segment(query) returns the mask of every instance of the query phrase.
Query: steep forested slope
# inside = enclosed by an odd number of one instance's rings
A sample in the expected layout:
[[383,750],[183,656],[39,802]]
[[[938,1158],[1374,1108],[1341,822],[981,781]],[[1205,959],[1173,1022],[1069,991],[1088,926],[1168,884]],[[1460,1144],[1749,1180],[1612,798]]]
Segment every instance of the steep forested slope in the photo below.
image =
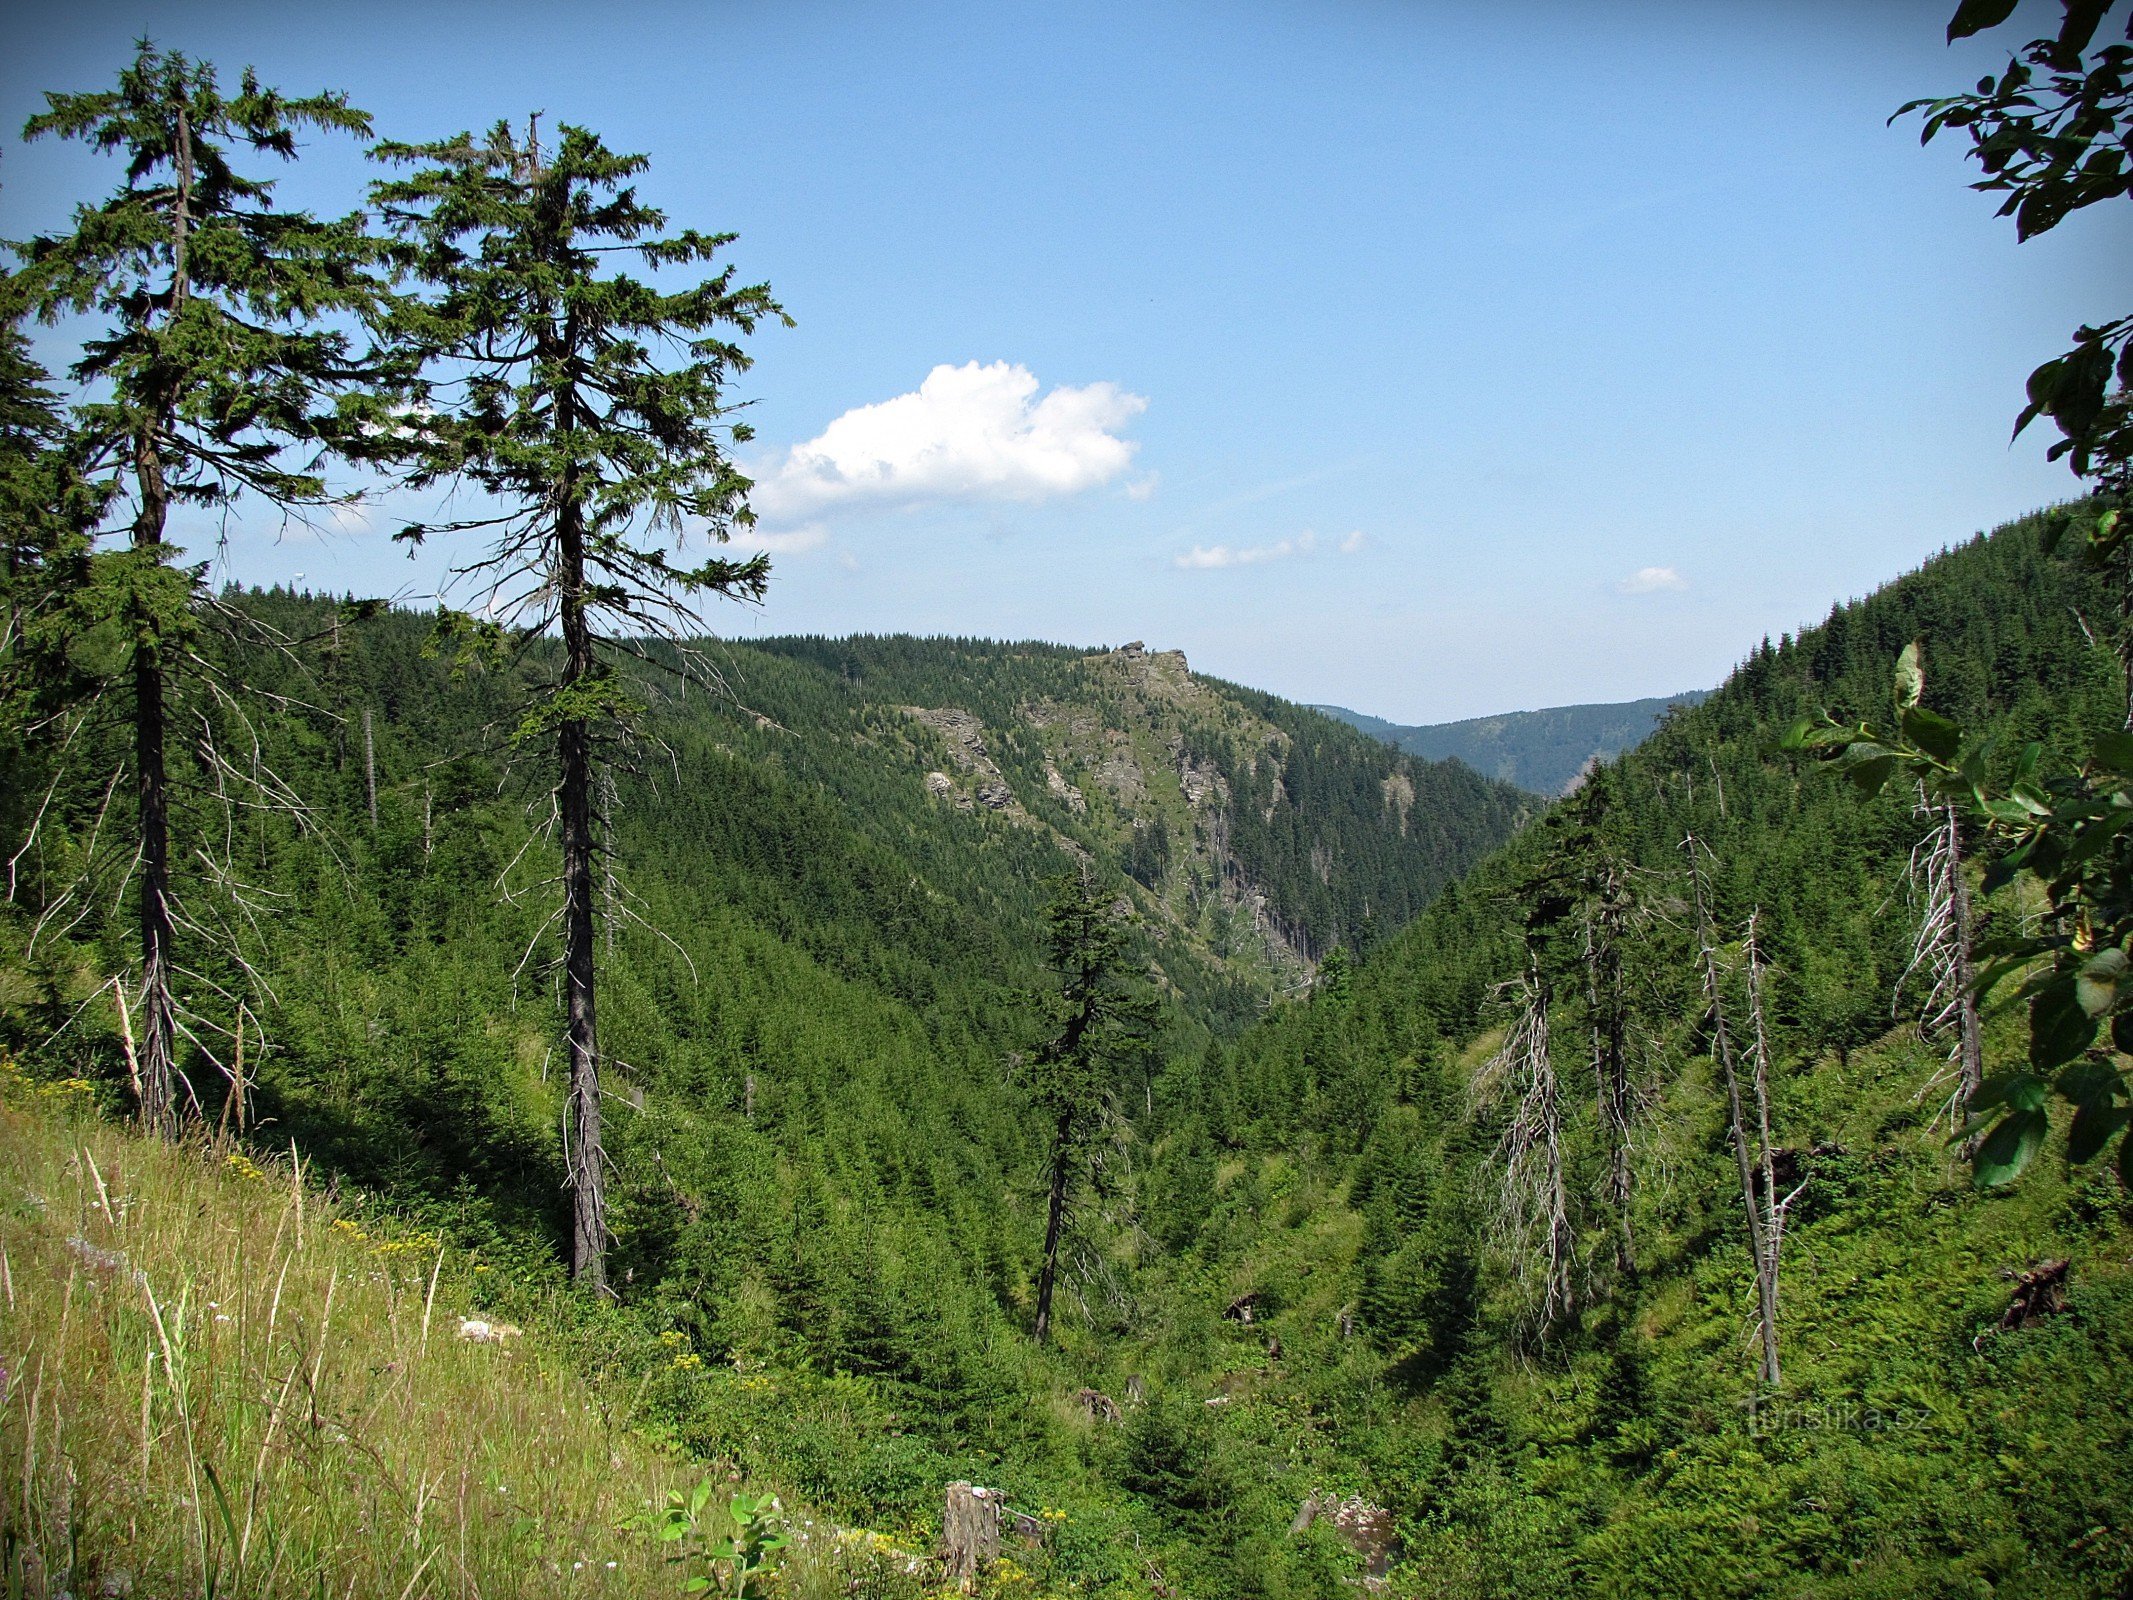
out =
[[[2041,554],[2034,521],[1964,545],[1796,638],[1762,645],[1706,704],[1672,715],[1652,738],[1474,873],[1360,968],[1160,1086],[1155,1183],[1192,1215],[1168,1217],[1182,1252],[1167,1315],[1198,1321],[1197,1348],[1166,1333],[1143,1358],[1211,1371],[1262,1415],[1308,1416],[1318,1486],[1373,1496],[1399,1519],[1419,1594],[2118,1594],[2133,1568],[2128,1422],[2116,1402],[2133,1376],[2127,1197],[2115,1176],[2038,1170],[2013,1191],[1978,1194],[1946,1141],[1947,1041],[1917,1035],[1925,984],[1909,969],[1917,912],[1905,869],[1928,824],[1901,793],[1874,798],[1773,748],[1796,715],[1883,715],[1897,652],[1922,639],[1930,706],[2001,735],[2003,760],[2032,738],[2068,758],[2085,730],[2114,724],[2124,704],[2112,659],[2088,638],[2109,600],[2088,576]],[[1785,1385],[1758,1391],[1748,1235],[1698,966],[1684,838],[1702,840],[1732,1026],[1746,1030],[1740,933],[1752,913],[1763,952],[1779,1181],[1791,1190],[1779,1323]],[[1511,1109],[1478,1093],[1530,973],[1547,985],[1573,1308],[1550,1317],[1541,1301],[1543,1232],[1501,1225]],[[1623,1265],[1595,1101],[1596,1010],[1584,984],[1580,926],[1549,930],[1579,856],[1605,850],[1635,901],[1625,962],[1634,1093],[1634,1260]],[[2018,1274],[2070,1261],[2063,1309],[2002,1324]],[[1991,1022],[1987,1070],[2020,1059],[2021,1020]],[[1249,1293],[1259,1316],[1248,1330],[1210,1312]],[[1987,902],[1984,930],[2024,912],[2013,889]]]

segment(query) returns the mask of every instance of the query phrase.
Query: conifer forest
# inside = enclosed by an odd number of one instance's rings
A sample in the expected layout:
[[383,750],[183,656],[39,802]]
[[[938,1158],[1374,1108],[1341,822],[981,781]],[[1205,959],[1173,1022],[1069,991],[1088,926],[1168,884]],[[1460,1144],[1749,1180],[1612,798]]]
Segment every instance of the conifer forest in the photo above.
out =
[[[712,1596],[1158,1600],[2055,1597],[2133,1595],[2133,325],[2128,313],[2036,350],[2004,421],[2049,446],[2064,497],[1985,531],[1946,526],[1937,553],[1791,633],[1740,640],[1712,693],[1547,714],[1545,796],[1402,739],[1427,732],[1230,683],[1164,642],[777,631],[784,546],[761,537],[756,355],[809,309],[712,216],[662,210],[666,172],[695,160],[504,103],[474,129],[388,126],[351,102],[144,39],[98,83],[49,84],[0,175],[57,149],[83,184],[58,223],[15,226],[0,286],[0,1593],[11,1597]],[[1965,92],[1888,108],[2029,241],[2133,199],[2133,16],[2120,0],[1962,0],[1947,35],[1994,40],[2007,65]],[[313,528],[358,503],[411,509],[365,536],[452,574],[434,598],[262,579],[212,555],[216,527]]]

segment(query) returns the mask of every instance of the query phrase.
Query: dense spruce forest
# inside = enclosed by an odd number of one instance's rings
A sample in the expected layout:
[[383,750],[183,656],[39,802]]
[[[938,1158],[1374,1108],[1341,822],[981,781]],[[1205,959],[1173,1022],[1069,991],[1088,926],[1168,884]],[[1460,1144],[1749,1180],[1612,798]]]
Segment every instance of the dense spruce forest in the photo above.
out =
[[[2133,318],[2088,328],[2029,384],[2085,494],[1966,541],[1776,642],[1553,801],[1148,649],[948,637],[707,637],[705,606],[771,594],[741,460],[743,341],[786,311],[729,264],[731,237],[668,225],[632,156],[565,122],[373,146],[384,173],[342,220],[284,208],[250,166],[373,129],[338,93],[292,99],[143,41],[111,91],[52,94],[25,130],[125,157],[117,190],[16,250],[0,302],[0,862],[0,1585],[12,1596],[648,1595],[1146,1600],[2055,1597],[2133,1594],[2133,524]],[[1965,135],[2025,237],[2133,185],[2121,148],[2133,46],[2091,46],[2109,7],[2064,3],[2065,25],[1972,93],[1899,111]],[[451,546],[459,578],[424,609],[285,587],[214,586],[183,542],[219,516],[321,517],[355,503],[337,474],[409,497],[400,542]],[[55,378],[30,327],[93,330]],[[1950,39],[2005,20],[2003,0],[1971,0]],[[1273,559],[1217,544],[1179,565]]]

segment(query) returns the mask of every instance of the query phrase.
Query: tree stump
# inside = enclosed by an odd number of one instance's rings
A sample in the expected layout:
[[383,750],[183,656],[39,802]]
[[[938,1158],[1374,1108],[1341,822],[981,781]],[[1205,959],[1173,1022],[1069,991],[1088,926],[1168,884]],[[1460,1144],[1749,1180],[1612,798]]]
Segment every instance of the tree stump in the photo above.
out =
[[943,1519],[944,1558],[949,1581],[963,1592],[970,1592],[982,1570],[999,1556],[1001,1540],[1001,1508],[999,1492],[960,1480],[947,1486]]

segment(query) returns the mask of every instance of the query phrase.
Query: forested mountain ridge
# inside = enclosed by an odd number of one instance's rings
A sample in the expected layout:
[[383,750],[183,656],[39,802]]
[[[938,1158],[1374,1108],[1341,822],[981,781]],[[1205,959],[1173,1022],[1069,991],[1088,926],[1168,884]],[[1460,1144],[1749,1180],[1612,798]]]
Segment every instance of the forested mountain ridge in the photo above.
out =
[[[1055,646],[893,638],[765,639],[720,648],[718,659],[745,733],[770,733],[770,752],[819,765],[825,783],[842,782],[808,747],[835,715],[854,719],[841,736],[897,772],[912,771],[935,806],[1016,828],[1022,840],[1124,872],[1159,938],[1222,970],[1261,971],[1290,984],[1331,947],[1365,945],[1404,922],[1444,884],[1523,821],[1529,805],[1520,793],[1447,764],[1386,756],[1369,741],[1281,700],[1193,674],[1180,652],[1150,652],[1137,643],[1094,654]],[[871,804],[852,812],[862,831],[880,824]]]
[[[1997,737],[2001,765],[2035,739],[2062,765],[2124,712],[2117,663],[2091,639],[2112,598],[2103,583],[2040,550],[2043,516],[1960,546],[1796,637],[1758,646],[1730,679],[1485,863],[1361,966],[1160,1087],[1168,1122],[1148,1130],[1165,1196],[1206,1196],[1170,1219],[1184,1263],[1170,1317],[1250,1296],[1258,1317],[1249,1331],[1210,1322],[1213,1361],[1267,1414],[1309,1414],[1318,1481],[1365,1493],[1396,1519],[1419,1593],[1462,1595],[2116,1595],[2133,1572],[2128,1423],[2115,1399],[2133,1378],[2126,1190],[2097,1170],[2032,1170],[2014,1190],[1977,1193],[1948,1143],[1949,1034],[1919,1029],[1932,1008],[1913,944],[1924,909],[1913,869],[1933,822],[1893,789],[1874,798],[1775,747],[1794,718],[1884,716],[1898,652],[1922,640],[1929,706]],[[1774,1167],[1787,1207],[1777,1320],[1783,1387],[1756,1383],[1755,1282],[1698,933],[1707,900],[1718,992],[1741,1051],[1767,1032]],[[1587,986],[1593,923],[1562,915],[1605,863],[1628,899],[1620,954],[1632,1099],[1629,1204],[1611,1198],[1601,1065],[1605,1012]],[[1988,1018],[1986,1072],[2023,1060],[2021,1013]],[[1981,939],[2029,911],[2012,889],[1983,903]]]
[[1553,798],[1567,792],[1598,763],[1613,759],[1647,738],[1671,709],[1699,704],[1709,691],[1695,690],[1675,695],[1617,703],[1582,704],[1512,712],[1431,725],[1401,725],[1336,706],[1313,707],[1400,749],[1434,760],[1457,759],[1476,771]]

